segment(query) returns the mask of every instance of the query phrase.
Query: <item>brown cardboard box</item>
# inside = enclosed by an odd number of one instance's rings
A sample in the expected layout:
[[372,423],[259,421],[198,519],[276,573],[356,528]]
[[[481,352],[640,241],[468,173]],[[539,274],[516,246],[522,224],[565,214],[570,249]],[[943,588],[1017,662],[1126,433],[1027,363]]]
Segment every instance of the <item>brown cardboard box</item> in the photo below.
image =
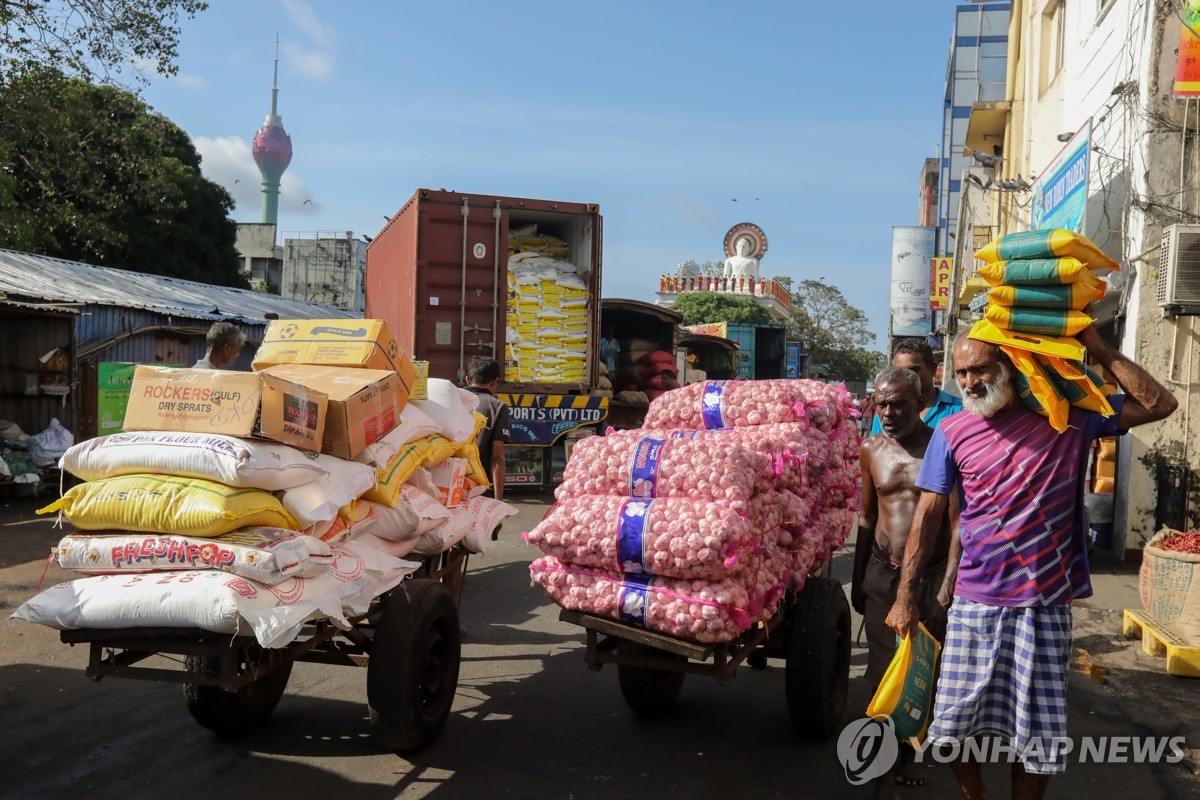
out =
[[322,451],[323,440],[328,414],[328,396],[317,389],[267,372],[258,373],[262,383],[262,409],[259,428],[260,435],[298,448],[318,453]]
[[402,408],[407,399],[417,378],[417,372],[409,356],[403,352],[385,321],[365,319],[330,319],[326,320],[275,320],[270,323],[251,365],[255,371],[282,364],[302,364],[382,370],[396,372],[403,387]]
[[135,371],[123,427],[127,431],[163,430],[248,436],[253,433],[258,415],[261,393],[259,376],[253,373],[219,370],[196,370],[139,365]]
[[391,371],[293,364],[284,364],[266,368],[261,373],[266,380],[274,379],[306,387],[325,396],[327,400],[321,450],[344,459],[352,459],[396,426],[407,395],[397,375]]

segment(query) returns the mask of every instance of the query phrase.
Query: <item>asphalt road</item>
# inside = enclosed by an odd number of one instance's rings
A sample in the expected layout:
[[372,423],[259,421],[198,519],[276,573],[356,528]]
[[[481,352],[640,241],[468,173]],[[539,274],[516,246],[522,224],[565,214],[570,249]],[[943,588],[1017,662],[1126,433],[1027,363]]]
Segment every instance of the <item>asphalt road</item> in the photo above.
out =
[[[545,504],[533,498],[515,499],[520,511],[485,556],[472,558],[460,614],[466,630],[458,694],[450,720],[435,744],[416,756],[401,757],[380,747],[372,738],[365,705],[365,669],[297,664],[283,700],[265,729],[236,741],[221,741],[191,720],[177,685],[110,679],[96,684],[83,677],[86,649],[61,644],[55,631],[13,620],[0,625],[0,797],[39,798],[279,797],[284,798],[626,798],[768,798],[869,796],[846,782],[833,742],[805,744],[791,730],[784,701],[783,662],[772,661],[766,670],[742,669],[727,688],[703,676],[688,676],[675,713],[653,721],[636,718],[623,704],[614,667],[591,673],[582,662],[582,630],[558,621],[557,611],[530,582],[526,565],[537,553],[519,537],[545,513]],[[1180,766],[1084,765],[1053,783],[1049,797],[1164,797],[1196,792],[1192,773]],[[45,551],[59,536],[44,522],[0,523],[0,609],[6,614],[30,593],[43,569]],[[1131,732],[1128,705],[1108,687],[1072,679],[1072,735]],[[927,788],[900,790],[900,797],[959,797],[947,767],[932,767]],[[846,722],[868,703],[867,686],[852,679]],[[862,676],[866,652],[854,649],[851,676]],[[836,559],[835,577],[847,578],[848,557]],[[993,767],[988,773],[1000,781],[1008,767]],[[51,566],[47,581],[66,577]],[[1007,780],[1002,780],[996,796],[1007,796]]]

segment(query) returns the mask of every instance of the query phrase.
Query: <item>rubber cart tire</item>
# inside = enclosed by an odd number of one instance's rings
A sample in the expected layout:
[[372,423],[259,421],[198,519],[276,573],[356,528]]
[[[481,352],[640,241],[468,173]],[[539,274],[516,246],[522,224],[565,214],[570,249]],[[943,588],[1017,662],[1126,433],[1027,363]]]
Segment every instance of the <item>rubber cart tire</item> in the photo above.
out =
[[[685,676],[685,672],[617,664],[619,686],[626,704],[638,715],[646,717],[661,716],[673,707],[681,691]],[[626,645],[620,649],[621,655],[653,656],[683,663],[686,658],[639,645]]]
[[812,577],[797,597],[789,634],[785,676],[786,702],[793,727],[803,738],[815,741],[827,740],[838,731],[847,700],[851,635],[851,621],[850,610],[841,584],[832,578]]
[[447,721],[456,692],[460,664],[461,642],[458,612],[450,593],[440,582],[427,579],[412,579],[395,588],[386,600],[372,641],[367,678],[368,708],[376,739],[387,748],[400,752],[416,752],[431,743]]
[[[229,692],[215,686],[184,684],[183,691],[188,711],[199,724],[224,738],[230,738],[254,732],[265,723],[278,704],[286,688],[294,662],[282,661],[263,676],[235,692]],[[217,675],[221,672],[219,658],[204,656],[188,656],[185,661],[187,671]],[[238,668],[239,676],[262,665],[262,649],[257,647],[242,651]]]

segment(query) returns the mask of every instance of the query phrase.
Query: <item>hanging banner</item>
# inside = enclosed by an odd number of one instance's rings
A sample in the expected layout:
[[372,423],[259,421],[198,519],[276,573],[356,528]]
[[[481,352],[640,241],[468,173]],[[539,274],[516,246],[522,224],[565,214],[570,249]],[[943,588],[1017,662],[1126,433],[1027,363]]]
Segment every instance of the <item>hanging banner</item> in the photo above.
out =
[[951,277],[953,271],[954,259],[947,257],[934,257],[930,263],[930,279],[931,287],[929,303],[930,310],[936,311],[940,310],[944,311],[949,308],[950,285]]
[[1173,86],[1173,94],[1177,97],[1200,97],[1200,39],[1197,35],[1200,31],[1200,0],[1189,0],[1183,10],[1179,12],[1181,17],[1180,34],[1175,78]]
[[927,226],[895,226],[893,230],[891,261],[891,336],[923,336],[931,332],[930,289],[930,261],[934,257],[936,242],[936,228]]
[[1031,230],[1061,228],[1082,234],[1084,230],[1090,160],[1091,119],[1089,119],[1042,172],[1033,185],[1031,196]]
[[101,436],[121,431],[130,393],[134,372],[137,365],[130,363],[114,363],[102,362],[97,365],[98,387],[97,412],[97,434]]

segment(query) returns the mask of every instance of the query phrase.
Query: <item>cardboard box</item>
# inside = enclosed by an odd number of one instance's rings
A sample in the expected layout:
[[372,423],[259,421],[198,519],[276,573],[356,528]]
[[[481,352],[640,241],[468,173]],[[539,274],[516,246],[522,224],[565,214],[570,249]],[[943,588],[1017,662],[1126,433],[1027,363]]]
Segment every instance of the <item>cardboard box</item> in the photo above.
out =
[[353,459],[369,446],[397,426],[407,393],[403,390],[398,376],[391,371],[293,364],[271,366],[261,372],[265,380],[277,380],[298,385],[325,396],[327,403],[320,451],[346,459]]
[[428,393],[429,361],[413,361],[416,375],[411,390],[411,394],[409,399],[420,400],[428,400]]
[[430,475],[441,496],[443,505],[449,508],[453,508],[461,505],[465,481],[465,476],[467,465],[467,459],[452,457],[441,463],[429,468]]
[[403,388],[402,406],[410,394],[418,373],[409,356],[403,352],[386,322],[379,320],[349,319],[324,320],[275,320],[270,323],[251,366],[256,371],[282,364],[302,364],[392,371],[398,375]]
[[221,370],[195,370],[139,365],[135,370],[123,426],[125,431],[172,431],[249,436],[254,432],[260,406],[261,388],[259,376],[253,373]]
[[261,414],[259,432],[261,436],[302,449],[319,453],[322,449],[329,405],[328,395],[311,386],[267,372],[259,373],[262,384]]

